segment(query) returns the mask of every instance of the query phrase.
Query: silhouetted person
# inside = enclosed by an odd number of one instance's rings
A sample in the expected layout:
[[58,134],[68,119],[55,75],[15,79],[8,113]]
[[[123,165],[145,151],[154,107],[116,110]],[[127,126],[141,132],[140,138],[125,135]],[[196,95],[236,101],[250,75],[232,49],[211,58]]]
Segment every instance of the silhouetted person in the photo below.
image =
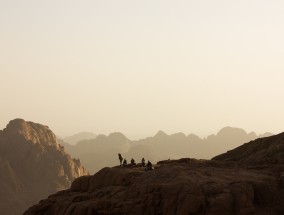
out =
[[142,161],[142,167],[145,167],[145,160],[143,156]]
[[118,155],[120,162],[120,166],[121,166],[123,159],[121,155],[122,154],[118,154]]
[[152,170],[153,169],[152,164],[150,161],[148,161],[146,166],[146,170]]
[[132,166],[136,166],[135,160],[132,158],[131,160],[131,164]]
[[127,165],[127,161],[128,160],[124,159],[123,164],[123,166],[126,166]]

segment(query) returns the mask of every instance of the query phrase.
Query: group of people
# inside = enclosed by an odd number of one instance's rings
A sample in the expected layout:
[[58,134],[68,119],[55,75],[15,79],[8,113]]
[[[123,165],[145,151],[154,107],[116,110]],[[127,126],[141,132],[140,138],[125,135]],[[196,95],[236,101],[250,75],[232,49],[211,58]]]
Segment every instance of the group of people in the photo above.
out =
[[[144,166],[146,170],[153,170],[153,168],[152,164],[148,159],[147,165],[145,162],[144,156],[141,161],[141,164],[143,168]],[[121,154],[118,154],[119,159],[120,163],[120,166],[124,166],[123,167],[127,166],[127,160],[124,158],[123,158]],[[136,165],[135,160],[132,158],[130,163],[132,167],[135,167]]]

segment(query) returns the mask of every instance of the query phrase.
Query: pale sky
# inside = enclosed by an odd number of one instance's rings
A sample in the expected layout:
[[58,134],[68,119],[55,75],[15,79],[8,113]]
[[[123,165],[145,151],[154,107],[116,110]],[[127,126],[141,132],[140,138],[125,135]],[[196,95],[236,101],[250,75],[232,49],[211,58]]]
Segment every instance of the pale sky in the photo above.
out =
[[19,118],[48,125],[56,134],[64,136],[83,131],[91,131],[98,134],[119,131],[134,139],[155,134],[159,129],[169,133],[180,132],[204,135],[215,133],[224,126],[242,127],[246,130],[261,133],[268,131],[275,133],[284,131],[284,29],[284,0],[181,0],[175,1],[171,0],[103,0],[97,1],[51,0],[47,1],[31,0],[0,0],[0,129],[4,128],[10,119]]

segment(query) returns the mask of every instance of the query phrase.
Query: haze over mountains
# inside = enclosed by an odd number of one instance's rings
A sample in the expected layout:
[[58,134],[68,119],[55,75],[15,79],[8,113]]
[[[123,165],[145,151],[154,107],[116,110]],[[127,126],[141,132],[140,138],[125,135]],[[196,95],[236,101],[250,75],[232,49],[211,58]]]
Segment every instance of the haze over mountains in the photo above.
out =
[[[280,96],[284,94],[284,11],[284,0],[236,1],[215,0],[177,1],[170,0],[138,1],[131,0],[115,1],[100,0],[86,1],[55,0],[51,1],[0,0],[0,183],[0,215],[30,215],[247,215],[284,215],[284,132],[283,122],[284,116],[284,103]],[[146,167],[140,163],[143,157],[146,161]],[[130,164],[132,157],[138,165]]]
[[104,135],[98,135],[96,138],[88,140],[81,140],[75,145],[71,145],[61,140],[58,140],[60,144],[64,146],[66,151],[74,157],[79,158],[85,167],[92,173],[97,171],[104,167],[108,166],[110,167],[118,164],[118,159],[117,154],[121,153],[129,162],[132,157],[138,162],[141,162],[142,157],[155,163],[160,160],[167,159],[175,159],[183,157],[192,157],[202,159],[209,159],[219,154],[236,147],[246,142],[262,137],[271,136],[271,133],[266,133],[262,135],[258,135],[254,132],[248,133],[241,128],[225,127],[219,131],[216,135],[214,134],[202,139],[194,134],[186,135],[182,133],[177,133],[169,135],[162,131],[160,131],[152,137],[134,141],[129,140],[126,136],[118,132],[112,133],[108,136]]
[[70,188],[66,190],[53,195],[27,210],[23,215],[76,215],[83,214],[110,215],[194,215],[280,215],[284,214],[284,132],[277,135],[258,139],[245,144],[213,158],[212,160],[200,160],[188,158],[161,161],[154,165],[154,170],[145,171],[144,167],[128,165],[124,167],[118,166],[111,168],[104,168],[94,175],[81,177],[75,180]]
[[65,137],[63,140],[67,143],[72,144],[70,145],[74,145],[78,142],[82,140],[87,140],[96,138],[96,135],[94,133],[90,132],[82,132],[75,134],[71,136]]
[[0,215],[18,215],[23,213],[28,207],[51,194],[60,190],[67,189],[71,184],[74,179],[80,176],[88,174],[86,170],[81,164],[79,160],[71,158],[57,142],[54,133],[46,126],[39,124],[25,121],[21,119],[16,119],[9,122],[6,128],[0,131]]
[[[94,135],[87,133],[82,133],[69,138],[69,142],[75,139],[80,140],[75,146],[56,138],[53,132],[46,126],[36,123],[30,122],[20,119],[16,119],[9,122],[6,128],[0,131],[0,188],[1,192],[0,201],[0,214],[16,215],[21,213],[30,206],[36,203],[40,200],[55,192],[69,188],[72,181],[76,178],[84,175],[88,175],[88,170],[92,173],[96,172],[105,167],[117,166],[119,164],[117,154],[120,153],[130,162],[131,157],[140,163],[142,157],[155,163],[160,160],[176,159],[181,157],[210,158],[220,153],[262,136],[267,136],[271,135],[269,132],[259,136],[252,132],[248,133],[243,130],[238,128],[226,127],[222,129],[215,135],[211,135],[206,138],[202,139],[193,134],[187,135],[180,133],[169,135],[161,131],[152,137],[134,141],[130,140],[122,133],[116,132],[109,135],[99,135],[92,139],[84,139]],[[86,169],[82,166],[79,159],[73,159],[72,157],[80,158]]]

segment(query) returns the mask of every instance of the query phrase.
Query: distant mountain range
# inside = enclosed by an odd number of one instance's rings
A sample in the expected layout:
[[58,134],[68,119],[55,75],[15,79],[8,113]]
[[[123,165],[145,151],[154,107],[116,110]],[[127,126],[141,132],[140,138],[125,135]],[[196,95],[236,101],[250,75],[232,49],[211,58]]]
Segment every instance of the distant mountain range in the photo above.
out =
[[63,140],[63,141],[72,145],[74,145],[83,140],[87,140],[96,138],[97,135],[93,134],[95,133],[89,132],[81,132],[76,134],[75,134],[71,136],[65,137]]
[[[88,174],[88,170],[93,173],[107,166],[111,167],[119,165],[118,154],[120,152],[129,163],[132,157],[138,162],[141,162],[142,157],[155,163],[160,160],[170,160],[178,158],[186,157],[207,159],[237,147],[244,143],[263,137],[271,136],[271,133],[266,133],[262,135],[257,135],[253,132],[249,133],[240,128],[226,127],[222,129],[215,135],[211,135],[203,139],[193,134],[186,135],[182,133],[178,133],[169,135],[160,130],[155,136],[135,141],[130,141],[123,133],[116,132],[109,135],[100,135],[96,136],[91,133],[80,133],[68,138],[69,143],[56,137],[52,131],[46,126],[20,119],[16,119],[9,122],[5,129],[0,130],[0,214],[5,214],[14,215],[21,214],[25,209],[51,194],[61,190],[69,188],[73,180],[78,177]],[[231,161],[246,162],[253,163],[256,159],[260,162],[268,162],[272,163],[277,161],[280,155],[275,153],[271,155],[270,151],[277,151],[280,145],[272,145],[269,152],[266,151],[267,145],[269,141],[264,146],[261,138],[252,144],[248,143],[248,147],[240,147],[216,158]],[[71,157],[80,158],[87,171],[81,164],[80,160]],[[77,141],[76,145],[71,145],[70,143],[74,144]]]
[[98,135],[96,138],[88,140],[81,140],[75,145],[68,144],[63,140],[58,140],[59,143],[65,147],[65,150],[73,156],[80,159],[85,167],[92,173],[97,171],[106,166],[110,167],[119,164],[117,154],[120,153],[127,159],[128,163],[132,157],[137,161],[141,161],[142,157],[155,163],[160,160],[169,159],[175,159],[183,157],[191,157],[201,159],[209,159],[217,155],[225,152],[242,144],[258,138],[270,136],[273,134],[269,133],[266,133],[262,135],[258,135],[254,132],[247,133],[245,130],[239,128],[229,127],[222,128],[217,134],[211,135],[203,139],[194,134],[185,135],[184,133],[177,133],[169,135],[162,131],[159,131],[155,136],[135,141],[129,140],[126,136],[119,132],[113,133],[108,136],[104,135]]
[[31,122],[28,122],[21,119],[16,119],[9,122],[6,128],[0,131],[0,215],[17,215],[21,214],[30,206],[36,203],[41,199],[53,193],[70,187],[72,181],[77,177],[88,174],[85,168],[83,167],[78,159],[74,159],[69,155],[65,153],[63,147],[59,145],[53,132],[46,126]]
[[119,133],[113,133],[108,136],[102,135],[98,135],[95,139],[87,140],[83,140],[79,142],[75,145],[71,145],[67,143],[62,140],[58,139],[58,143],[64,147],[66,152],[70,153],[74,157],[79,158],[87,169],[92,173],[97,171],[105,166],[110,166],[117,165],[118,158],[117,155],[119,153],[125,154],[130,150],[131,141],[124,136],[123,134]]

